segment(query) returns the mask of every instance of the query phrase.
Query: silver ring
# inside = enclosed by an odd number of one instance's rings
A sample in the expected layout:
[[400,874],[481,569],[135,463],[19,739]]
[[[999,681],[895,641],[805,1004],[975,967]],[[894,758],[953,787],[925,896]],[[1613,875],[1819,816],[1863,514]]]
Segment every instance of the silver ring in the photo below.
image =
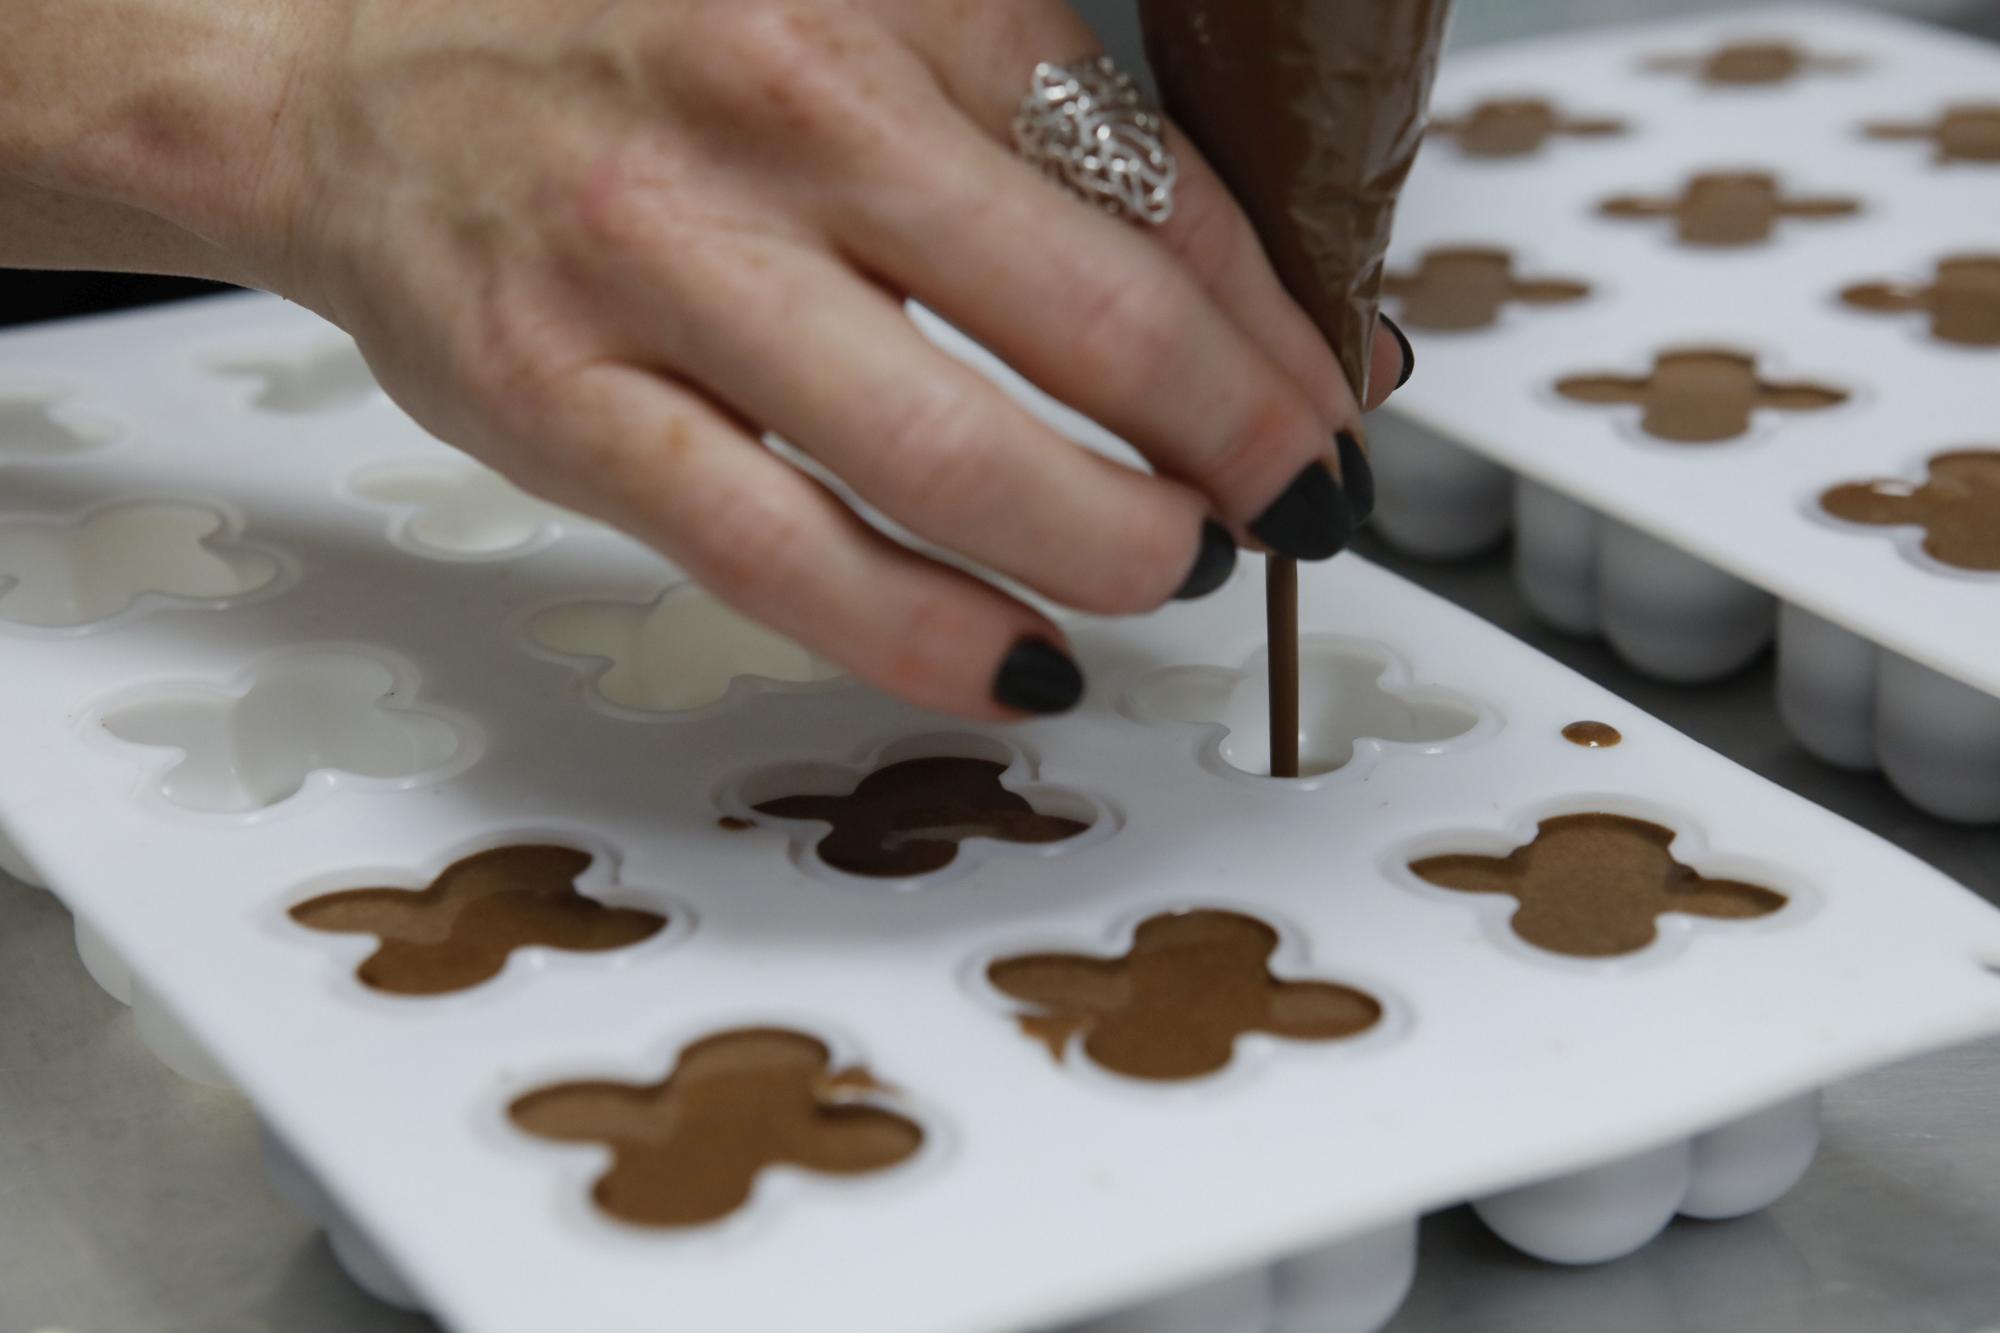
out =
[[1179,164],[1165,140],[1165,123],[1134,82],[1106,55],[1065,65],[1045,62],[1035,67],[1032,91],[1023,99],[1013,123],[1014,139],[1023,158],[1072,194],[1120,218],[1158,226],[1171,219]]

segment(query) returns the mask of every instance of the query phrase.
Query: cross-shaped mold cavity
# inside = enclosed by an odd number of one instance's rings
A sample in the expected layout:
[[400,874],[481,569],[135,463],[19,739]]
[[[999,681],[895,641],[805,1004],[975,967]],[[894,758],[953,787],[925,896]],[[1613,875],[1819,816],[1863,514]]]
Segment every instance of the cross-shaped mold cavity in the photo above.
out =
[[220,608],[275,585],[286,567],[275,553],[241,541],[235,521],[220,511],[202,505],[163,501],[137,501],[100,508],[73,522],[27,519],[0,523],[0,620],[41,629],[73,629],[107,622],[145,601],[192,607]]
[[526,555],[549,544],[567,527],[581,526],[587,521],[523,492],[498,473],[467,460],[381,464],[364,469],[349,479],[346,488],[357,498],[398,511],[390,529],[391,540],[418,554],[444,560],[500,560]]
[[1598,374],[1572,376],[1558,381],[1555,391],[1572,401],[1596,405],[1633,406],[1642,409],[1638,428],[1653,438],[1680,444],[1710,444],[1735,439],[1750,433],[1755,412],[1813,412],[1838,406],[1850,396],[1843,390],[1814,383],[1774,381],[1761,376],[1755,356],[1726,348],[1682,348],[1658,353],[1653,372],[1645,376]]
[[1888,479],[1851,483],[1830,489],[1821,497],[1820,506],[1829,515],[1855,524],[1910,527],[1922,530],[1922,551],[1938,563],[1957,569],[1986,573],[2000,572],[2000,447],[1945,452],[1928,459],[1928,478],[1922,482]]
[[1281,979],[1270,968],[1281,941],[1278,930],[1261,920],[1239,912],[1205,909],[1159,914],[1141,922],[1126,953],[1111,958],[1071,953],[1036,953],[1002,958],[987,966],[986,979],[1000,993],[1029,1007],[1017,1017],[1024,1034],[1047,1045],[1059,1063],[1080,1037],[1082,1054],[1099,1067],[1131,1078],[1165,1082],[1197,1079],[1220,1072],[1232,1061],[1239,1039],[1258,1034],[1299,1042],[1332,1042],[1371,1030],[1383,1017],[1383,1004],[1362,990],[1327,981]]
[[1810,73],[1850,73],[1859,70],[1864,62],[1857,57],[1815,54],[1790,41],[1773,39],[1742,39],[1727,41],[1702,54],[1669,53],[1648,57],[1640,67],[1651,72],[1688,75],[1707,85],[1745,87],[1783,84]]
[[2000,102],[1953,104],[1932,120],[1919,122],[1897,121],[1872,122],[1864,126],[1864,133],[1870,138],[1895,141],[1922,141],[1935,145],[1937,161],[1941,163],[2000,163]]
[[216,374],[253,381],[258,387],[250,405],[260,410],[281,415],[312,415],[337,411],[363,404],[380,391],[357,347],[349,338],[320,338],[304,347],[213,357],[205,364]]
[[245,813],[266,809],[295,796],[316,776],[324,786],[361,780],[376,785],[403,785],[444,776],[472,761],[477,737],[470,723],[436,708],[417,706],[410,674],[372,656],[346,651],[294,652],[267,660],[230,687],[192,683],[149,689],[108,705],[98,714],[101,727],[115,740],[179,753],[157,780],[157,792],[174,805],[196,812]]
[[529,618],[525,633],[538,648],[575,663],[595,698],[618,709],[647,715],[678,714],[706,708],[723,700],[738,680],[802,684],[838,678],[840,671],[797,645],[735,612],[694,583],[678,583],[643,602],[587,601],[556,605]]
[[1544,951],[1589,960],[1637,953],[1657,939],[1659,918],[1670,913],[1723,921],[1746,921],[1775,914],[1787,905],[1787,896],[1770,888],[1734,880],[1710,878],[1679,862],[1671,852],[1676,832],[1660,824],[1616,814],[1593,812],[1558,816],[1540,821],[1534,840],[1503,855],[1451,853],[1413,860],[1408,868],[1422,882],[1460,894],[1509,896],[1517,904],[1508,925],[1517,938]]
[[635,907],[612,906],[580,890],[579,881],[598,858],[574,847],[537,843],[495,847],[455,860],[424,888],[362,887],[320,894],[289,909],[292,920],[315,931],[374,935],[379,947],[356,967],[356,978],[371,989],[399,996],[433,996],[465,991],[497,977],[517,950],[539,948],[578,953],[605,953],[625,949],[657,936],[669,922],[665,915]]
[[1508,250],[1492,247],[1452,246],[1427,249],[1414,270],[1392,271],[1384,276],[1383,293],[1399,301],[1399,320],[1404,326],[1427,331],[1467,331],[1496,325],[1504,308],[1513,303],[1541,305],[1579,301],[1590,293],[1587,283],[1560,278],[1527,278],[1514,273],[1515,258]]
[[1827,219],[1853,216],[1860,211],[1860,201],[1847,196],[1791,196],[1774,173],[1749,171],[1707,171],[1692,175],[1676,196],[1621,195],[1607,199],[1599,207],[1604,216],[1619,219],[1672,219],[1678,241],[1686,246],[1735,247],[1768,241],[1781,219]]
[[1935,276],[1930,282],[1903,283],[1876,281],[1855,284],[1843,290],[1840,298],[1849,305],[1867,311],[1894,313],[1921,312],[1926,314],[1931,335],[1938,340],[1975,348],[2000,347],[2000,252],[1950,255],[1937,261]]
[[[1380,757],[1396,752],[1432,754],[1482,726],[1481,708],[1462,695],[1410,681],[1407,667],[1388,649],[1356,641],[1312,635],[1300,644],[1300,779],[1308,782],[1342,770],[1357,775]],[[1141,721],[1179,723],[1205,729],[1198,753],[1210,769],[1266,778],[1270,775],[1269,688],[1266,653],[1260,649],[1241,669],[1204,666],[1168,668],[1143,678],[1127,696],[1126,711]]]
[[780,1028],[749,1028],[716,1033],[686,1047],[666,1079],[649,1085],[602,1080],[561,1083],[532,1091],[512,1102],[507,1113],[516,1127],[541,1139],[609,1147],[612,1161],[591,1190],[597,1208],[615,1219],[643,1227],[683,1229],[716,1224],[745,1209],[763,1175],[780,1167],[845,1179],[878,1174],[913,1160],[925,1143],[920,1123],[894,1109],[895,1094],[859,1065],[838,1069],[828,1044],[806,1033]]
[[40,463],[54,461],[100,447],[116,437],[119,431],[108,421],[62,409],[65,395],[51,391],[0,388],[0,463]]
[[1428,132],[1453,138],[1465,156],[1493,158],[1516,157],[1537,153],[1554,137],[1600,138],[1625,134],[1627,126],[1615,118],[1571,116],[1546,99],[1530,97],[1486,99],[1461,116],[1432,119]]
[[1108,808],[1082,793],[1035,783],[1032,764],[1013,748],[983,736],[921,736],[884,748],[862,766],[798,765],[760,772],[743,783],[724,801],[730,815],[792,832],[798,862],[865,879],[915,881],[943,872],[968,870],[986,856],[1001,854],[1054,854],[1080,845],[1088,834],[1108,832],[1113,820]]

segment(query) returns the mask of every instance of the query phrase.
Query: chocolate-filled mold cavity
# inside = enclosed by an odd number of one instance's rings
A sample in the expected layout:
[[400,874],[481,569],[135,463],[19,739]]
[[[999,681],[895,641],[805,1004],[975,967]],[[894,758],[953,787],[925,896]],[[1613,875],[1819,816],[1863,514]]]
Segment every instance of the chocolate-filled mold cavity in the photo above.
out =
[[680,582],[645,602],[584,601],[554,606],[531,617],[525,634],[537,648],[578,665],[592,697],[619,710],[648,715],[685,713],[722,702],[736,681],[750,679],[799,685],[836,679],[842,672],[795,643],[738,614],[696,584]]
[[1657,939],[1659,918],[1669,913],[1722,921],[1747,921],[1769,916],[1787,906],[1787,895],[1756,884],[1704,876],[1675,859],[1670,850],[1676,831],[1657,823],[1612,813],[1593,812],[1558,816],[1541,821],[1535,839],[1503,856],[1458,853],[1429,856],[1409,862],[1409,870],[1423,882],[1457,893],[1506,896],[1518,903],[1509,923],[1514,936],[1535,948],[1575,958],[1602,959],[1638,953]]
[[358,499],[395,510],[389,533],[393,541],[417,554],[444,560],[500,560],[529,554],[549,544],[567,528],[587,526],[586,520],[522,492],[498,473],[472,462],[425,462],[384,463],[359,471],[347,481],[347,490]]
[[596,1180],[591,1197],[602,1212],[623,1222],[649,1228],[688,1229],[720,1223],[747,1206],[761,1176],[775,1168],[790,1168],[839,1178],[875,1175],[912,1161],[925,1144],[925,1131],[917,1121],[893,1110],[892,1092],[861,1067],[835,1069],[831,1048],[809,1034],[778,1028],[748,1028],[718,1033],[687,1046],[665,1080],[648,1086],[609,1081],[572,1082],[540,1088],[513,1101],[507,1112],[514,1125],[530,1135],[559,1142],[602,1145],[611,1149],[611,1166]]
[[290,918],[313,931],[374,935],[379,947],[356,967],[356,979],[373,990],[400,996],[436,996],[469,990],[498,976],[517,949],[542,948],[575,953],[606,953],[626,949],[657,936],[668,924],[666,915],[636,908],[612,906],[579,891],[578,881],[597,859],[589,852],[563,845],[521,844],[490,848],[456,860],[424,888],[360,887],[321,894],[291,907]]
[[1881,313],[1922,313],[1926,318],[1931,338],[1971,348],[2000,348],[2000,252],[1951,255],[1938,260],[1933,280],[1912,282],[1872,281],[1852,285],[1841,291],[1841,300],[1852,308]]
[[[1325,637],[1306,637],[1300,642],[1300,780],[1321,778],[1349,767],[1363,751],[1370,760],[1393,748],[1430,752],[1473,732],[1482,725],[1482,709],[1462,695],[1409,681],[1407,669],[1388,649],[1372,644]],[[1172,667],[1143,678],[1127,697],[1127,712],[1141,720],[1205,727],[1210,733],[1201,750],[1205,760],[1218,761],[1229,770],[1261,779],[1270,777],[1269,688],[1265,653],[1260,650],[1242,668]]]
[[45,463],[64,459],[101,447],[116,438],[120,431],[107,420],[63,409],[64,395],[51,391],[0,388],[0,463]]
[[1605,217],[1622,220],[1671,220],[1675,237],[1681,245],[1715,248],[1739,247],[1769,242],[1781,221],[1841,219],[1854,216],[1861,211],[1861,200],[1850,196],[1793,194],[1774,173],[1757,171],[1707,171],[1694,174],[1673,195],[1621,194],[1602,201],[1598,211]]
[[1751,87],[1781,85],[1811,74],[1837,74],[1857,72],[1866,63],[1852,55],[1815,53],[1791,41],[1772,39],[1729,41],[1700,54],[1664,53],[1651,56],[1640,62],[1646,72],[1689,76],[1710,87]]
[[256,387],[249,405],[259,410],[280,415],[318,415],[358,406],[374,397],[380,390],[357,347],[349,338],[322,339],[310,345],[288,350],[247,352],[214,356],[206,361],[207,369],[221,376],[250,382]]
[[1560,137],[1599,139],[1627,134],[1627,123],[1615,118],[1571,115],[1550,101],[1536,97],[1488,98],[1459,116],[1439,116],[1432,119],[1427,134],[1454,139],[1461,153],[1469,157],[1504,158],[1527,156],[1540,152],[1551,140]]
[[1576,302],[1590,295],[1589,284],[1566,278],[1522,276],[1515,271],[1516,259],[1510,251],[1495,247],[1455,246],[1428,249],[1413,269],[1387,272],[1382,293],[1398,303],[1398,320],[1403,326],[1429,332],[1461,332],[1491,327],[1498,323],[1504,309],[1514,304],[1541,306]]
[[0,522],[0,621],[40,629],[77,629],[115,619],[144,601],[216,608],[274,588],[285,573],[285,564],[275,553],[240,540],[238,523],[224,513],[202,505],[162,501],[137,501],[100,508],[72,522],[31,519]]
[[1329,981],[1280,979],[1270,968],[1280,943],[1279,931],[1260,919],[1233,911],[1202,909],[1156,915],[1139,924],[1128,952],[1114,959],[1074,953],[1040,953],[1001,958],[985,968],[986,980],[1002,994],[1026,1007],[1016,1017],[1024,1035],[1047,1046],[1057,1063],[1065,1062],[1074,1043],[1093,1064],[1125,1077],[1156,1082],[1188,1081],[1217,1074],[1231,1063],[1241,1038],[1257,1034],[1298,1042],[1329,1042],[1357,1036],[1381,1022],[1382,1002],[1363,991]]
[[1560,379],[1554,387],[1559,396],[1582,404],[1640,408],[1639,429],[1649,437],[1677,444],[1718,444],[1749,435],[1757,412],[1806,413],[1837,407],[1850,397],[1845,390],[1820,383],[1771,380],[1760,372],[1756,356],[1727,348],[1680,348],[1660,352],[1649,375],[1583,374]]
[[445,775],[471,762],[477,748],[477,733],[468,721],[416,702],[408,674],[375,657],[355,652],[297,652],[268,660],[230,687],[195,682],[150,689],[107,706],[97,717],[102,730],[120,743],[176,752],[157,781],[157,792],[173,805],[195,812],[241,814],[266,809],[297,795],[317,774],[330,784],[356,779],[398,785]]
[[1872,139],[1897,141],[1922,141],[1934,146],[1936,159],[1940,164],[1967,163],[2000,164],[2000,101],[1951,104],[1933,119],[1918,121],[1878,121],[1863,125],[1863,133]]
[[2000,573],[2000,447],[1943,452],[1927,460],[1927,477],[1918,483],[1894,478],[1851,483],[1828,489],[1818,502],[1825,513],[1846,522],[1862,525],[1908,527],[1922,531],[1921,550],[1928,558],[1953,569],[1982,573]]
[[1560,733],[1563,739],[1574,745],[1589,749],[1603,749],[1615,747],[1622,743],[1623,735],[1618,729],[1606,723],[1592,720],[1580,720],[1564,726]]

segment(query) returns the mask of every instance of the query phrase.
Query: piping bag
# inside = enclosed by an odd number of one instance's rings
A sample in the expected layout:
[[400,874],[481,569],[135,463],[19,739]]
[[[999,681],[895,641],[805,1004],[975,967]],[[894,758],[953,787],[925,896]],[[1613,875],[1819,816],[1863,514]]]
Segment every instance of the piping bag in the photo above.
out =
[[[1328,339],[1359,402],[1365,399],[1383,268],[1395,204],[1421,142],[1429,96],[1446,29],[1449,0],[1140,0],[1146,45],[1169,115],[1201,150],[1247,211],[1283,283]],[[1298,611],[1296,562],[1273,556],[1267,570],[1272,776],[1299,775]]]

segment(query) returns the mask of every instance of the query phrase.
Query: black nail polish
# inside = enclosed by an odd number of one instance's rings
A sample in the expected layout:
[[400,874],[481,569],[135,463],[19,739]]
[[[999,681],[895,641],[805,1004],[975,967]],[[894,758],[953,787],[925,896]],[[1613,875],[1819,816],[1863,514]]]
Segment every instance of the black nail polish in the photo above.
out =
[[1399,390],[1408,382],[1414,373],[1416,361],[1413,347],[1406,335],[1394,321],[1386,315],[1380,315],[1380,322],[1387,327],[1399,345],[1402,359],[1402,366],[1396,386]]
[[1345,431],[1337,435],[1337,446],[1344,491],[1353,525],[1358,528],[1371,518],[1375,507],[1375,487],[1371,462],[1356,438]]
[[1205,597],[1221,588],[1234,570],[1237,560],[1237,545],[1229,531],[1211,520],[1203,523],[1199,552],[1189,576],[1173,598],[1178,601],[1188,601]]
[[1044,715],[1063,713],[1075,707],[1082,697],[1084,686],[1083,675],[1074,660],[1047,640],[1036,638],[1023,638],[1016,643],[1001,664],[994,681],[993,697],[1004,706],[1025,713]]
[[1306,467],[1267,510],[1250,527],[1251,532],[1276,554],[1304,561],[1319,561],[1331,558],[1345,548],[1353,533],[1353,519],[1339,483],[1324,462],[1314,462]]

